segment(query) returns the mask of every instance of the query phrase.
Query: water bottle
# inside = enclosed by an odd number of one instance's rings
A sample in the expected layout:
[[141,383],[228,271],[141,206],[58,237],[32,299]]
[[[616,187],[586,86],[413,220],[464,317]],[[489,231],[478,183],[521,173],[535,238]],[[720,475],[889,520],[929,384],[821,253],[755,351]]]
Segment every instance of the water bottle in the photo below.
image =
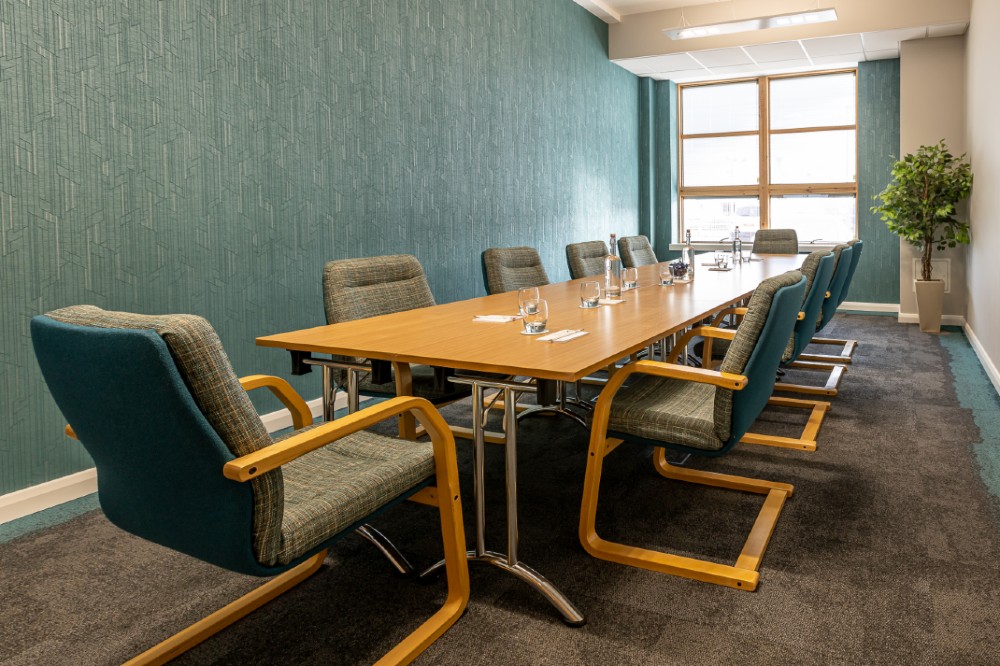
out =
[[621,261],[617,254],[617,248],[616,235],[611,233],[609,245],[610,250],[605,259],[605,297],[614,300],[620,299],[622,291]]
[[742,241],[740,231],[738,226],[735,226],[732,249],[732,260],[734,265],[742,263]]
[[687,267],[687,279],[693,281],[695,268],[695,257],[691,242],[691,231],[687,229],[685,237],[685,243],[682,252],[682,261]]

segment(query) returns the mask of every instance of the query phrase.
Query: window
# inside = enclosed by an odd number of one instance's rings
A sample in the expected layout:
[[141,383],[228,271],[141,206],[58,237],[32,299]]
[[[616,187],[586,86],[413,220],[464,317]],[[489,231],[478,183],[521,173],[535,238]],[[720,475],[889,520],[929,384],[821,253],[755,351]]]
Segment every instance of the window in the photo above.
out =
[[856,70],[763,77],[753,79],[680,86],[680,201],[681,235],[690,230],[693,242],[717,242],[729,239],[737,226],[744,240],[750,240],[759,228],[793,228],[801,241],[843,242],[856,236],[857,200],[857,129]]

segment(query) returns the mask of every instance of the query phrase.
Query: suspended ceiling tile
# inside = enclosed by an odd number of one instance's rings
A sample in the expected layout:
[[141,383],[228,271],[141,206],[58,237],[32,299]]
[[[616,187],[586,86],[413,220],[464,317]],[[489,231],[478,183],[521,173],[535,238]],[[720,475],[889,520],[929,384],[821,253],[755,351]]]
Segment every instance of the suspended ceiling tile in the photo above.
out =
[[927,30],[926,26],[925,27],[910,28],[862,33],[861,34],[865,52],[882,51],[892,49],[898,49],[900,42],[909,40],[925,38]]
[[708,68],[724,67],[749,64],[753,62],[742,48],[733,48],[717,49],[694,52],[690,54],[701,64]]
[[859,54],[865,51],[859,34],[848,35],[802,40],[802,44],[809,56],[813,59],[846,54]]
[[748,46],[744,47],[752,59],[759,63],[765,63],[791,61],[805,58],[805,53],[798,41],[790,41],[768,44]]
[[817,65],[839,66],[852,67],[859,62],[866,60],[864,52],[858,52],[856,53],[851,53],[817,57],[812,58],[813,63]]
[[698,81],[707,79],[711,77],[710,71],[703,69],[697,69],[668,72],[664,72],[654,73],[652,77],[657,80],[671,80],[679,82]]
[[659,72],[680,71],[700,68],[700,64],[691,57],[691,55],[686,53],[680,53],[643,58],[641,59],[646,67],[653,72]]
[[899,58],[899,53],[898,49],[885,49],[887,50],[875,51],[866,51],[865,56],[866,60],[870,61],[877,60]]
[[964,34],[969,25],[966,21],[961,23],[954,23],[938,25],[933,25],[928,27],[928,37],[938,37],[955,36]]
[[722,76],[755,75],[764,74],[768,69],[760,65],[752,63],[722,67],[713,67],[711,72],[715,75]]
[[646,66],[645,62],[648,58],[634,58],[630,59],[622,59],[613,62],[621,67],[637,75],[649,75],[653,72]]

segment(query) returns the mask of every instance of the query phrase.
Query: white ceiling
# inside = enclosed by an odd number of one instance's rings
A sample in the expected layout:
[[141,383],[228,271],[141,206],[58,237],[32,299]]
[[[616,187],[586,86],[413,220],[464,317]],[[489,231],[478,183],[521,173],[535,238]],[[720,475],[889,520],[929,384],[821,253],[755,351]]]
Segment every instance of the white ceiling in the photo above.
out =
[[[735,47],[615,60],[616,64],[640,76],[684,82],[739,76],[746,76],[855,65],[859,62],[899,57],[899,42],[930,37],[940,37],[964,34],[969,23],[959,23],[890,30]],[[682,1],[691,4],[690,0],[662,0],[658,3],[647,0],[603,0],[607,5],[637,6],[641,4],[675,5]]]
[[[770,43],[741,46],[618,59],[613,62],[635,74],[660,79],[669,79],[680,83],[732,77],[854,66],[859,62],[899,57],[899,42],[928,37],[945,37],[964,34],[969,24],[962,22],[793,40]],[[626,14],[631,21],[643,21],[635,14],[723,2],[728,0],[575,0],[582,6],[609,23],[619,23]]]

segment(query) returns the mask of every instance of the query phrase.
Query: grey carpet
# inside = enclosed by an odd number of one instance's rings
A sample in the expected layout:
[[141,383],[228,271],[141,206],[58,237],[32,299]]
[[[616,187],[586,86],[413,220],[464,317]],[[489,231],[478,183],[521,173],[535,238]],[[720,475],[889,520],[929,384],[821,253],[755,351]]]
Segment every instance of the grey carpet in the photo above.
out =
[[[895,323],[894,318],[839,315],[824,334],[857,337],[861,343],[813,453],[743,445],[721,459],[692,461],[692,466],[795,483],[796,493],[787,503],[761,567],[761,586],[752,594],[590,559],[580,548],[576,533],[587,437],[581,428],[561,418],[534,418],[520,429],[519,464],[521,559],[551,578],[589,617],[581,629],[566,628],[540,595],[497,569],[471,565],[472,599],[464,618],[417,661],[424,664],[1000,664],[1000,540],[996,506],[976,470],[970,444],[982,440],[969,413],[956,400],[946,354],[938,338]],[[254,587],[259,581],[219,570],[124,534],[93,511],[56,527],[29,534],[0,547],[0,662],[7,664],[111,664],[121,662]],[[372,662],[430,614],[443,599],[443,582],[423,585],[396,577],[368,545],[353,537],[343,541],[318,575],[179,659],[178,664],[351,664]],[[625,444],[606,460],[598,530],[608,538],[734,562],[763,498],[662,480],[650,467],[650,450]],[[434,510],[409,504],[376,521],[420,564],[436,560]],[[502,447],[489,447],[489,547],[503,549]],[[790,434],[805,415],[770,408],[755,426],[756,431]],[[469,446],[459,443],[467,525],[471,520]],[[447,408],[450,420],[466,420],[467,403]]]

